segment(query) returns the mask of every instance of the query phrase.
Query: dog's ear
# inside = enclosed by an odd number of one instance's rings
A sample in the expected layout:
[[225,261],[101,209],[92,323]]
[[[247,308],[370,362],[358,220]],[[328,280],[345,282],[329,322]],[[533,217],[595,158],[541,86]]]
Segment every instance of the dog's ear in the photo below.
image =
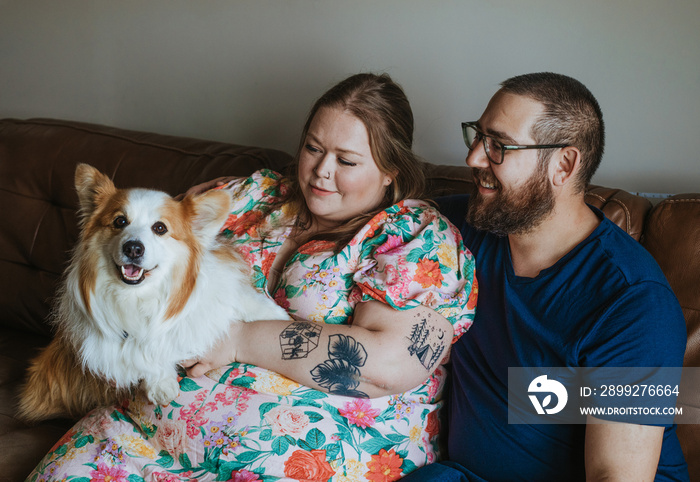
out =
[[81,163],[77,165],[75,173],[75,185],[79,200],[81,217],[87,217],[92,213],[97,205],[100,198],[113,194],[116,190],[114,184],[109,177],[90,165]]
[[221,229],[225,222],[231,209],[232,200],[228,191],[218,190],[211,190],[204,193],[191,196],[186,196],[182,203],[192,203],[193,214],[192,219],[192,228],[196,236],[205,241],[214,239]]

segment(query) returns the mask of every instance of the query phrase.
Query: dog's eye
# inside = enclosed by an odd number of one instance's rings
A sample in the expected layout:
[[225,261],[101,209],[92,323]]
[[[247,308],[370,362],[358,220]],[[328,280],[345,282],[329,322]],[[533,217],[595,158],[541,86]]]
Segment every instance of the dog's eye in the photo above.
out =
[[167,233],[168,230],[165,224],[161,222],[157,222],[152,226],[152,230],[156,235],[161,236]]
[[120,215],[115,218],[113,222],[113,226],[118,229],[122,229],[128,225],[128,221],[126,217],[122,215]]

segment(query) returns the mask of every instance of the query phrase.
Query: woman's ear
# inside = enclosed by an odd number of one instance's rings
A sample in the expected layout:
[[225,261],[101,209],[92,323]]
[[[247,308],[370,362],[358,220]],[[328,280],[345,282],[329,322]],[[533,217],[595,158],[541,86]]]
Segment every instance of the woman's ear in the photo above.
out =
[[568,146],[561,149],[561,152],[554,156],[555,164],[554,162],[553,184],[556,186],[563,186],[575,178],[575,174],[580,167],[581,154],[577,147]]
[[395,172],[387,173],[383,173],[384,177],[383,182],[383,186],[385,187],[389,187],[387,186],[391,185],[398,173],[397,171],[393,171]]

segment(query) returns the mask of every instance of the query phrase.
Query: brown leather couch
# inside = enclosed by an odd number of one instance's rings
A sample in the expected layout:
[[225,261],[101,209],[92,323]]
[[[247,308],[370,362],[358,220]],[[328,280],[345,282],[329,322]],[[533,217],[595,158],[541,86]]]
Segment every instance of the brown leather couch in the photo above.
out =
[[[75,122],[43,119],[24,120],[0,119],[0,211],[3,216],[0,233],[0,481],[21,481],[73,422],[66,420],[57,420],[32,426],[23,423],[15,417],[15,398],[29,359],[48,341],[51,334],[47,320],[55,290],[77,236],[76,215],[77,199],[73,186],[75,163],[89,163],[109,174],[119,187],[137,186],[159,189],[174,194],[184,192],[192,185],[224,175],[246,175],[260,168],[284,169],[292,159],[289,154],[275,150],[133,131]],[[647,200],[618,189],[591,187],[587,195],[588,202],[598,207],[652,253],[661,266],[679,299],[686,318],[689,338],[685,366],[700,366],[700,193],[674,196],[653,207]],[[472,185],[469,168],[426,164],[431,195],[468,192]],[[691,479],[700,480],[700,426],[681,425],[678,431],[691,471]]]

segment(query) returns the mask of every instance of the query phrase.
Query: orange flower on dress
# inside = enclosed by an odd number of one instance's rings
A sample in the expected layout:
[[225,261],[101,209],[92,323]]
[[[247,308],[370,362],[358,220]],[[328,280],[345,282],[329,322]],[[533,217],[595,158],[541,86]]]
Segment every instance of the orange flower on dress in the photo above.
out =
[[246,233],[251,236],[255,236],[257,227],[263,217],[263,212],[256,210],[248,211],[239,216],[232,214],[230,215],[224,225],[224,229],[228,229],[230,231],[236,236],[240,236]]
[[326,460],[326,450],[312,450],[308,452],[303,450],[296,450],[284,463],[284,472],[287,477],[303,482],[326,482],[335,475],[335,472]]
[[270,253],[269,255],[265,256],[263,256],[261,268],[262,269],[262,273],[265,278],[269,278],[269,276],[270,270],[274,262],[277,253]]
[[365,475],[366,479],[376,482],[392,482],[401,478],[401,468],[403,460],[392,448],[388,453],[384,448],[377,454],[372,456],[372,460],[366,463],[369,470]]
[[437,409],[429,413],[427,417],[425,430],[429,437],[431,439],[437,435],[438,435],[440,426]]
[[302,246],[298,250],[300,254],[306,255],[310,255],[322,252],[333,251],[336,246],[336,242],[325,240],[315,240],[307,243]]
[[424,288],[428,288],[432,286],[441,287],[443,280],[443,276],[440,268],[440,264],[436,261],[428,259],[421,259],[417,264],[416,274],[413,281],[417,282]]
[[471,310],[475,308],[477,304],[478,292],[479,291],[477,278],[475,276],[473,279],[472,289],[467,303],[467,309]]

